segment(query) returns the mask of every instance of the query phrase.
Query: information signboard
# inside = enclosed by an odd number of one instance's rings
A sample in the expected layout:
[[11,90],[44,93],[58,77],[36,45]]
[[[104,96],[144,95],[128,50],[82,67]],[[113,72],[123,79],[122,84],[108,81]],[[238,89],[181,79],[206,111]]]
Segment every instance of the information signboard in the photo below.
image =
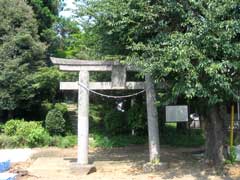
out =
[[176,105],[174,106],[166,106],[166,122],[187,122],[188,120],[188,106],[186,105]]

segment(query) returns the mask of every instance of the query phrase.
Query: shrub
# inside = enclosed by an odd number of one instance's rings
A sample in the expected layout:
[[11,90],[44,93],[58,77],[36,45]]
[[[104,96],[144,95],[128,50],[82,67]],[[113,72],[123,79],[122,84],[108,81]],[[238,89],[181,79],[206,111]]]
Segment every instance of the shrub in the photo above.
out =
[[125,113],[120,111],[114,110],[112,110],[105,115],[104,119],[104,123],[106,130],[109,134],[113,134],[113,135],[125,133],[129,131],[130,130],[127,123],[125,116]]
[[237,157],[236,148],[235,147],[231,147],[230,149],[229,156],[229,161],[232,163],[230,164],[234,164],[236,161]]
[[161,144],[165,144],[178,147],[198,147],[204,145],[205,141],[203,131],[202,129],[187,129],[186,132],[182,131],[177,131],[176,126],[176,124],[171,125],[167,124],[166,125],[163,132],[163,133],[160,134],[160,140]]
[[43,127],[42,128],[41,122],[36,122],[32,121],[30,122],[22,121],[24,122],[20,123],[16,132],[16,136],[18,140],[20,146],[27,146],[32,147],[43,146],[48,145],[49,139],[49,135]]
[[54,106],[54,108],[58,110],[64,115],[68,112],[67,105],[64,103],[56,103]]
[[52,103],[51,103],[47,101],[43,101],[41,105],[43,111],[46,113],[55,107],[54,106]]
[[[14,120],[12,119],[7,122],[4,127],[4,132],[6,136],[10,136],[11,138],[9,139],[10,143],[10,144],[14,142],[16,145],[13,146],[25,146],[32,147],[43,146],[48,145],[49,141],[49,135],[43,127],[42,128],[41,122],[32,121],[28,122],[23,120]],[[3,141],[8,137],[4,137]],[[5,145],[3,146],[7,146],[9,145]]]
[[90,145],[93,147],[102,147],[106,148],[113,147],[123,147],[128,146],[134,144],[143,144],[147,142],[147,138],[144,136],[137,136],[125,135],[107,136],[103,134],[97,133],[99,134],[94,134],[90,140]]
[[60,140],[64,137],[60,136],[51,136],[49,144],[49,146],[58,146],[58,144],[62,141]]
[[23,120],[9,120],[5,125],[4,131],[6,136],[7,135],[13,137],[17,140],[17,145],[20,146],[25,146],[32,147],[43,146],[48,145],[49,141],[49,135],[43,127],[42,128],[41,122],[32,121],[28,122],[27,122]]
[[16,136],[8,136],[4,134],[0,135],[0,149],[9,148],[15,148],[19,145],[18,144]]
[[89,114],[90,121],[93,123],[91,124],[98,125],[102,119],[101,115],[103,111],[103,106],[101,105],[92,105],[91,103],[90,107]]
[[56,109],[53,109],[49,111],[46,117],[45,124],[46,128],[51,135],[59,135],[64,134],[65,130],[65,119],[63,118],[63,114],[61,113],[62,112]]
[[77,136],[67,136],[63,137],[60,143],[59,145],[58,143],[58,147],[64,148],[73,147],[77,144]]
[[137,133],[138,134],[142,134],[147,133],[147,125],[146,110],[142,107],[136,104],[128,110],[127,114],[128,120],[128,124],[130,128],[135,130]]
[[7,121],[4,127],[4,133],[9,136],[11,136],[15,135],[16,132],[18,128],[19,124],[20,124],[24,121],[22,120],[16,120],[12,119],[8,121]]
[[52,146],[56,146],[62,148],[74,147],[77,143],[77,136],[71,135],[63,137],[61,136],[54,136],[51,138],[51,142],[50,145]]
[[68,112],[67,105],[64,103],[56,103],[56,104],[48,102],[49,101],[44,101],[41,105],[45,112],[49,112],[50,110],[55,109],[59,110],[63,115],[63,116]]
[[98,147],[109,148],[113,147],[113,144],[111,140],[106,136],[100,134],[96,134],[93,136],[94,137],[90,139],[90,146],[94,147]]

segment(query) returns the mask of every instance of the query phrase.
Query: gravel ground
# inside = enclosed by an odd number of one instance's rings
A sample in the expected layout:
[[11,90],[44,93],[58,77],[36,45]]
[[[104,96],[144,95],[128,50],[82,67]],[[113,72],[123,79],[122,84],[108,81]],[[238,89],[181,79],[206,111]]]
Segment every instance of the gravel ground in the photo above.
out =
[[148,161],[148,150],[147,146],[129,146],[131,147],[106,149],[90,149],[89,160],[95,164],[97,171],[89,175],[85,176],[72,172],[70,164],[76,162],[77,148],[64,149],[54,148],[47,148],[35,149],[35,152],[31,159],[24,163],[18,163],[15,168],[23,169],[28,171],[28,175],[20,178],[20,180],[75,180],[83,179],[86,180],[161,180],[240,180],[240,165],[236,165],[235,167],[230,166],[231,172],[229,175],[221,176],[217,175],[211,168],[208,168],[203,164],[201,159],[192,156],[192,152],[200,150],[199,149],[187,148],[183,148],[161,147],[161,161],[164,162],[169,163],[169,167],[167,169],[154,173],[144,173],[142,170],[142,165]]

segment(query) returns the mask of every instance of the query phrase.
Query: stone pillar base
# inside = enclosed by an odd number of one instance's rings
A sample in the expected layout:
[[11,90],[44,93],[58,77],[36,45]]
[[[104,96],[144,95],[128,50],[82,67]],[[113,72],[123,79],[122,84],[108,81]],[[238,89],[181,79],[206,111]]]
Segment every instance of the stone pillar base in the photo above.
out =
[[96,172],[97,170],[95,166],[96,165],[91,164],[85,165],[81,165],[77,163],[73,163],[70,168],[72,173],[80,175],[86,175]]
[[162,163],[162,162],[155,164],[148,162],[150,163],[147,163],[143,165],[143,169],[144,173],[149,173],[156,172],[160,171],[165,170],[168,168],[169,168],[169,164],[167,163]]

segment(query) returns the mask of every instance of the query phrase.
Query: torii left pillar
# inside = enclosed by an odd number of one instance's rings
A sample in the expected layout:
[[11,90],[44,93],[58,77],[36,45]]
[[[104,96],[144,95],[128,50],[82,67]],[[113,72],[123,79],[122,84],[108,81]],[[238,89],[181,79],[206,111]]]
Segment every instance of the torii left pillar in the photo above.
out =
[[81,165],[87,165],[88,163],[88,146],[89,126],[89,116],[88,118],[89,110],[89,93],[87,89],[80,85],[81,84],[82,84],[87,87],[89,87],[89,72],[87,71],[81,71],[79,72],[78,97],[78,156],[77,163]]

